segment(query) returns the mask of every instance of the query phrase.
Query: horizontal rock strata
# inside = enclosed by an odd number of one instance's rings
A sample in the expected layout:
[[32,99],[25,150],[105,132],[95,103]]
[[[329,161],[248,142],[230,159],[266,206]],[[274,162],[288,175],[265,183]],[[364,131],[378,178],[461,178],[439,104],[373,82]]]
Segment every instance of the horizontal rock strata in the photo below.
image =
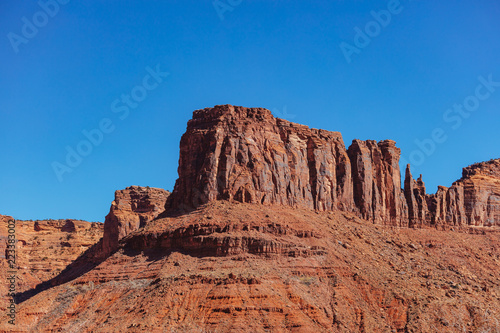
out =
[[[38,220],[34,221],[16,220],[9,229],[9,222],[14,220],[11,216],[0,215],[0,277],[2,281],[0,285],[0,292],[3,296],[7,295],[9,288],[8,278],[14,270],[16,278],[15,291],[19,293],[29,290],[42,283],[55,277],[101,238],[103,234],[103,223],[67,219],[57,220]],[[2,297],[0,301],[0,309],[4,312],[9,303],[8,297]],[[15,252],[7,251],[7,244],[15,245]],[[9,244],[9,235],[15,235],[15,244],[11,236]],[[15,260],[11,257],[15,254]]]

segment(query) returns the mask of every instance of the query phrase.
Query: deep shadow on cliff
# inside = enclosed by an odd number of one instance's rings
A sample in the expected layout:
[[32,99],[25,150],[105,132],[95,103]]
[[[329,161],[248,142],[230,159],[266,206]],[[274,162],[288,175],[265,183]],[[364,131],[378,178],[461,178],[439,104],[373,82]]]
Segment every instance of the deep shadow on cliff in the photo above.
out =
[[83,275],[94,268],[107,258],[97,258],[96,254],[102,252],[102,238],[100,241],[88,249],[70,264],[62,271],[58,275],[51,279],[38,284],[35,288],[16,294],[16,300],[18,304],[23,302],[36,295],[48,289],[71,281]]
[[110,211],[105,220],[103,238],[83,253],[55,277],[47,281],[41,283],[34,288],[17,294],[16,299],[19,302],[23,302],[39,293],[51,288],[71,281],[85,274],[93,269],[109,257],[112,253],[118,249],[120,239],[121,239],[131,232],[137,230],[155,218],[165,210],[165,202],[171,193],[162,189],[148,187],[130,186],[123,190],[119,190],[115,192],[115,199],[111,204]]
[[175,332],[287,332],[461,332],[463,327],[472,332],[500,329],[500,282],[496,273],[500,267],[500,230],[496,227],[474,227],[453,231],[442,231],[431,228],[416,229],[380,226],[347,212],[317,212],[305,209],[222,201],[209,203],[181,216],[156,219],[121,239],[119,248],[103,262],[67,283],[52,287],[21,303],[18,308],[19,331],[67,331],[77,327],[81,332],[102,331],[158,332],[168,330]]
[[223,105],[195,111],[180,144],[179,176],[172,194],[160,189],[133,186],[117,192],[105,222],[103,239],[64,270],[60,275],[36,289],[19,295],[20,331],[78,331],[187,332],[469,332],[500,331],[500,280],[497,273],[500,268],[500,159],[464,167],[463,176],[449,187],[440,187],[436,193],[428,196],[422,177],[414,180],[408,167],[402,183],[399,167],[400,150],[393,141],[354,140],[347,149],[340,133],[314,129],[273,117],[269,110]]

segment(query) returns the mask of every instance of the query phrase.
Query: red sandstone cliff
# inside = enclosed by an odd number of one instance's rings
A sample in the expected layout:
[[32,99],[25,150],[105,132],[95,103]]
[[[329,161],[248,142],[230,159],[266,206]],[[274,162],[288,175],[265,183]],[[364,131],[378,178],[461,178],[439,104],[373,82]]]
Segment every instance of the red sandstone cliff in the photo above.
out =
[[[34,289],[28,290],[24,288],[19,290],[18,300],[23,301],[40,292],[73,280],[92,270],[108,258],[119,246],[119,242],[129,234],[135,232],[149,223],[165,210],[165,203],[170,193],[162,189],[146,187],[131,186],[115,192],[115,200],[111,203],[110,211],[105,220],[104,227],[100,223],[99,225],[102,237],[98,242],[96,239],[80,252],[78,257],[73,257],[71,261],[67,261],[56,271],[52,269],[51,279],[41,279]],[[67,223],[61,227],[62,231],[71,232],[75,227],[72,223]],[[44,229],[43,225],[35,223],[34,229],[38,231]],[[52,257],[47,263],[53,262]]]
[[[163,332],[427,332],[500,331],[500,280],[496,278],[500,263],[498,228],[483,228],[476,225],[498,225],[498,159],[464,168],[464,176],[450,188],[440,187],[436,194],[427,196],[422,178],[414,180],[408,167],[402,191],[398,162],[400,152],[393,141],[354,141],[347,150],[339,133],[313,129],[274,118],[268,110],[226,106],[196,111],[181,142],[179,177],[172,195],[164,190],[134,187],[117,192],[106,221],[104,238],[43,288],[26,294],[18,308],[18,331],[100,331]],[[431,229],[381,228],[380,224],[395,226],[453,225],[475,225],[456,232]],[[10,329],[4,316],[0,315],[0,329]],[[69,223],[64,230],[74,230]]]
[[102,241],[102,251],[101,256],[105,257],[118,248],[118,243],[120,239],[144,226],[147,223],[155,218],[160,214],[165,211],[165,204],[170,192],[157,188],[130,186],[123,190],[119,190],[115,192],[115,199],[111,205],[109,214],[106,217],[104,225],[104,233]]
[[395,147],[395,142],[388,140],[380,142],[355,140],[347,151],[340,133],[320,130],[274,118],[269,110],[258,108],[247,108],[224,105],[212,108],[195,111],[181,140],[179,166],[179,177],[173,193],[172,206],[196,206],[214,200],[223,199],[262,204],[278,204],[321,211],[330,210],[358,211],[362,217],[378,223],[402,226],[407,225],[407,209],[401,187],[399,164],[400,150]]
[[312,209],[323,210],[342,209],[349,210],[353,208],[352,186],[350,164],[340,133],[313,129],[286,121],[274,118],[269,110],[258,108],[247,108],[226,105],[208,109],[195,111],[181,140],[179,167],[179,177],[173,193],[173,206],[197,206],[212,200],[225,199],[251,203],[276,204]]
[[419,227],[433,225],[500,225],[499,208],[499,198],[500,160],[494,160],[465,168],[463,177],[448,189],[440,187],[435,195],[427,195],[422,177],[414,181],[408,168],[402,191],[399,164],[400,150],[391,139],[382,142],[354,140],[347,151],[340,133],[315,129],[276,118],[266,109],[222,105],[195,111],[180,144],[179,173],[170,204],[172,208],[195,207],[214,200],[231,200],[250,203],[275,204],[322,211],[339,210],[356,212],[361,217],[378,224]]
[[[404,184],[404,191],[408,209],[409,226],[414,227],[420,227],[424,225],[428,225],[430,221],[430,214],[435,213],[435,210],[429,213],[428,204],[429,199],[426,193],[425,185],[422,179],[422,175],[416,180],[414,180],[411,174],[410,165],[407,165]],[[433,209],[437,209],[437,205],[436,207]]]
[[375,223],[399,226],[408,226],[407,217],[408,217],[407,206],[401,187],[400,171],[399,166],[400,149],[395,146],[395,142],[391,140],[382,141],[378,143],[372,140],[364,141],[354,139],[352,145],[348,148],[348,153],[352,167],[352,176],[354,187],[354,199],[357,208],[362,218],[373,221]]
[[440,186],[436,194],[428,196],[428,200],[430,203],[432,222],[436,224],[485,226],[500,226],[500,159],[496,159],[485,162],[475,164],[463,169],[462,178],[458,180],[449,188]]

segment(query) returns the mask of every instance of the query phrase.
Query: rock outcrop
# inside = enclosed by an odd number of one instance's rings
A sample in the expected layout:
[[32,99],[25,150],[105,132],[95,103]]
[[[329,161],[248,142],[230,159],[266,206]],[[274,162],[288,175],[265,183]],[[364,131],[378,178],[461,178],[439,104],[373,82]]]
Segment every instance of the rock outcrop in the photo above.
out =
[[[500,281],[496,278],[500,264],[499,228],[480,226],[498,225],[499,159],[464,168],[464,176],[449,188],[439,187],[437,194],[427,195],[422,176],[415,180],[407,167],[403,190],[398,162],[400,152],[393,141],[355,141],[347,150],[339,133],[313,129],[274,118],[268,110],[226,106],[196,111],[181,141],[179,177],[172,195],[160,189],[132,187],[117,192],[106,220],[103,239],[83,254],[60,274],[37,289],[23,294],[18,305],[16,331],[199,332],[408,332],[500,331]],[[428,225],[472,225],[455,231],[423,228]],[[78,223],[64,220],[59,227],[67,233],[78,232]],[[5,314],[0,315],[0,330],[11,330]],[[48,228],[42,222],[31,226],[33,232],[44,233]],[[415,230],[407,228],[383,228],[379,225],[423,227]]]
[[222,105],[195,111],[180,144],[179,176],[168,206],[173,209],[196,207],[214,200],[231,200],[248,203],[273,204],[324,211],[339,210],[357,213],[361,217],[377,224],[418,227],[440,225],[500,225],[499,208],[499,159],[474,165],[464,169],[464,176],[449,188],[439,187],[437,194],[428,195],[421,175],[416,181],[407,168],[403,191],[399,166],[400,149],[396,147],[394,141],[354,140],[347,150],[340,133],[314,129],[273,117],[269,110],[261,108],[249,108],[227,105]]
[[[441,224],[455,226],[463,226],[467,225],[478,226],[496,226],[500,225],[500,159],[497,159],[475,164],[463,169],[462,178],[458,180],[449,188],[443,186],[439,186],[437,192],[431,195],[427,195],[428,211],[430,218],[425,220],[432,225],[437,225]],[[421,216],[426,214],[426,206],[419,208],[418,214]]]
[[424,225],[429,225],[432,219],[428,207],[429,196],[426,193],[425,185],[422,179],[422,175],[416,180],[413,179],[410,169],[410,165],[407,165],[405,176],[404,187],[405,198],[406,198],[408,209],[409,227],[421,227]]
[[118,244],[119,240],[142,227],[147,223],[155,218],[160,214],[165,211],[165,204],[170,193],[164,189],[146,187],[130,186],[123,190],[119,190],[115,192],[115,199],[111,205],[109,214],[106,217],[104,225],[104,233],[102,243],[102,251],[101,256],[106,256],[118,248]]
[[273,117],[270,111],[262,108],[248,108],[226,105],[208,109],[195,111],[181,140],[179,167],[179,178],[176,184],[172,202],[173,206],[196,206],[216,199],[225,199],[251,203],[277,204],[310,209],[325,210],[340,209],[349,210],[354,207],[350,165],[343,141],[340,133],[313,129]]
[[[32,221],[16,220],[14,231],[16,238],[16,258],[15,262],[16,280],[16,292],[20,293],[28,290],[56,276],[67,266],[93,245],[99,241],[103,234],[103,223],[76,220],[42,220]],[[6,256],[6,251],[8,239],[8,220],[15,220],[9,216],[0,215],[0,260],[1,270],[0,277],[2,281],[6,281],[8,262]],[[0,292],[4,297],[7,293],[8,283],[0,283]],[[2,296],[0,307],[4,310],[8,300]]]
[[352,178],[354,186],[354,200],[357,208],[362,218],[373,221],[374,223],[398,226],[407,226],[407,209],[404,194],[401,189],[401,179],[399,165],[400,149],[395,146],[395,142],[391,140],[382,141],[378,143],[372,140],[363,141],[354,139],[347,152],[352,166]]
[[258,108],[247,108],[225,105],[207,109],[195,111],[181,140],[180,151],[179,178],[173,191],[172,207],[195,207],[213,200],[223,199],[262,204],[278,204],[321,211],[330,210],[357,211],[365,218],[382,224],[407,226],[407,209],[401,186],[399,164],[400,150],[395,147],[395,142],[388,140],[380,142],[354,140],[352,146],[347,151],[340,133],[320,130],[274,118],[269,110]]
[[463,187],[465,207],[465,213],[467,220],[467,224],[476,226],[485,225],[489,226],[494,225],[500,225],[500,160],[498,159],[472,165],[463,169],[463,177],[453,185],[457,187]]

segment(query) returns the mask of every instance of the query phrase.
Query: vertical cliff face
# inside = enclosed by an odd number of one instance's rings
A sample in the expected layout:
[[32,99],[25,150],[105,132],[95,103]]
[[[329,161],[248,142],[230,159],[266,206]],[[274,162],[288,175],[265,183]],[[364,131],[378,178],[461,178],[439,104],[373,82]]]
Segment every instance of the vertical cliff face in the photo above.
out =
[[358,211],[364,218],[372,220],[376,223],[407,226],[407,207],[401,187],[399,164],[400,151],[391,140],[378,142],[354,140],[352,145],[347,151],[340,133],[314,129],[273,117],[269,110],[258,108],[247,108],[224,105],[195,111],[181,140],[180,150],[179,177],[174,190],[171,204],[175,207],[195,207],[210,201],[224,199],[251,203],[276,204],[322,211],[331,210]]
[[426,193],[425,185],[422,179],[422,175],[416,180],[411,176],[410,165],[407,165],[405,176],[404,187],[405,196],[408,207],[408,211],[409,227],[420,227],[423,225],[429,225],[432,221],[432,215],[429,211],[428,205],[429,207],[430,197]]
[[463,187],[465,206],[465,214],[468,224],[473,225],[500,225],[500,161],[499,159],[472,165],[463,169],[463,175],[461,179],[457,181],[454,185],[458,187]]
[[449,188],[439,186],[437,192],[431,195],[426,195],[424,184],[421,177],[416,181],[412,179],[409,168],[407,168],[405,183],[405,195],[407,199],[409,210],[410,223],[414,222],[426,225],[437,225],[441,224],[453,226],[462,226],[466,225],[479,226],[489,226],[500,225],[500,158],[486,162],[474,164],[463,169],[462,178],[458,180]]
[[354,206],[352,188],[350,162],[340,133],[313,129],[279,119],[274,118],[269,110],[258,108],[247,108],[225,105],[193,112],[193,119],[189,121],[187,132],[182,136],[180,148],[179,177],[174,189],[172,202],[173,206],[194,207],[213,200],[224,199],[250,203],[277,204],[323,211],[335,209],[352,210]]
[[112,202],[109,214],[106,217],[104,225],[104,233],[102,243],[102,255],[106,256],[117,248],[119,240],[142,227],[148,222],[154,219],[165,210],[165,204],[170,192],[166,191],[162,189],[136,186],[132,186],[115,192],[115,200]]
[[354,200],[357,208],[364,219],[371,220],[375,223],[400,226],[407,226],[407,221],[406,204],[401,187],[400,171],[399,166],[400,149],[395,146],[395,142],[391,140],[382,141],[378,143],[372,140],[365,141],[353,140],[352,144],[347,151],[352,165],[352,176],[354,188]]
[[500,205],[499,190],[500,169],[498,160],[477,164],[464,169],[463,177],[449,188],[440,187],[436,194],[428,195],[421,175],[416,181],[407,167],[403,191],[399,166],[400,149],[396,147],[394,141],[353,140],[352,145],[347,150],[340,133],[314,129],[273,117],[269,110],[261,108],[249,108],[227,105],[223,105],[195,111],[180,144],[179,174],[169,206],[182,209],[194,207],[215,200],[231,200],[248,203],[275,204],[322,211],[329,210],[353,211],[366,219],[378,224],[419,227],[430,225],[500,225],[499,209]]

